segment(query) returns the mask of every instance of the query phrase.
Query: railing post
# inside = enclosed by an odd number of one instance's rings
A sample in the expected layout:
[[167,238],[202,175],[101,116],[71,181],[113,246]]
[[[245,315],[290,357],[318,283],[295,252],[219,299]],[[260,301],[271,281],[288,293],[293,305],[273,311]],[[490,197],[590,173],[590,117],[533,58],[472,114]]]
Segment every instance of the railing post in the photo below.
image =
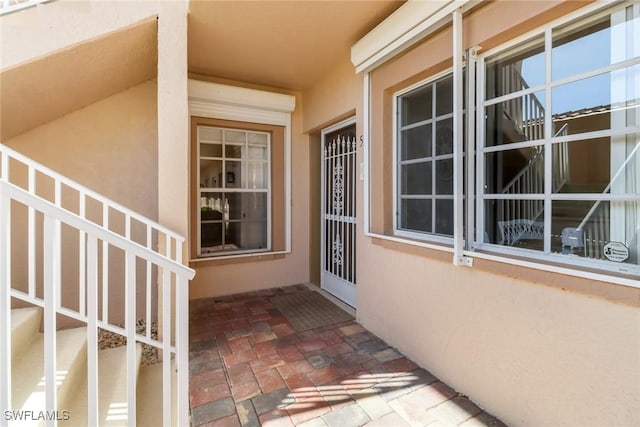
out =
[[187,280],[183,277],[178,275],[176,287],[176,356],[177,380],[177,412],[176,417],[178,426],[184,426],[189,425],[189,371],[188,348],[188,321],[189,317],[188,310],[188,293]]
[[126,252],[126,266],[125,268],[126,280],[125,284],[126,294],[125,304],[126,308],[125,320],[127,339],[127,347],[126,351],[127,361],[127,393],[128,425],[132,426],[136,426],[136,390],[138,362],[137,357],[136,324],[136,255],[130,252]]
[[171,426],[172,419],[171,408],[171,386],[172,382],[171,369],[171,338],[172,334],[171,319],[171,273],[168,269],[164,268],[162,274],[162,353],[163,391],[162,395],[163,409],[163,426]]
[[99,391],[98,376],[98,277],[98,242],[95,236],[88,234],[86,243],[87,265],[86,269],[87,275],[87,368],[87,425],[99,425],[99,420],[98,415],[99,411],[98,404]]
[[[44,248],[43,252],[44,268],[44,335],[45,367],[45,389],[46,403],[45,407],[48,412],[57,410],[56,357],[56,313],[58,306],[59,271],[60,233],[59,221],[51,217],[45,215],[44,222]],[[51,426],[57,425],[57,420],[47,420],[46,425]]]
[[[0,411],[11,411],[11,405],[11,310],[10,299],[11,277],[10,236],[10,200],[4,191],[4,182],[0,180],[0,378],[4,378],[0,382]],[[4,417],[0,417],[0,425],[7,425],[8,421]],[[2,154],[4,161],[6,155]]]

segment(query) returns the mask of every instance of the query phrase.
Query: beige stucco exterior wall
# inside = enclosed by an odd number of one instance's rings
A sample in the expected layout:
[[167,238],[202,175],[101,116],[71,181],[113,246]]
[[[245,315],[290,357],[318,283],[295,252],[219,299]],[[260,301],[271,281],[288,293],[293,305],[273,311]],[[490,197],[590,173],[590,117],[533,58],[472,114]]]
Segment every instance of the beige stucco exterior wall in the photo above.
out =
[[196,271],[196,275],[190,284],[190,298],[195,299],[243,292],[309,282],[309,236],[310,232],[309,219],[309,137],[303,133],[301,94],[291,93],[296,96],[296,108],[291,117],[291,253],[277,255],[251,256],[227,260],[201,261],[190,264]]
[[[48,123],[4,142],[8,146],[91,189],[154,220],[158,218],[158,181],[156,91],[156,80],[151,80]],[[63,295],[65,305],[73,307],[77,306],[78,278],[77,266],[69,261],[77,259],[77,247],[66,240],[65,250],[67,255],[63,257],[63,281],[65,288]],[[123,269],[112,270],[110,318],[117,322],[123,318],[124,299],[118,277],[122,277]],[[14,269],[14,287],[26,286],[26,269],[16,265]],[[63,192],[63,200],[77,200],[77,194],[65,198]],[[68,208],[77,209],[77,202],[72,202]],[[101,214],[95,213],[94,219],[100,220]],[[17,245],[26,241],[15,240]],[[51,187],[43,182],[43,188]],[[92,213],[88,204],[90,218]],[[16,245],[15,250],[22,250]],[[25,259],[21,256],[14,259]]]
[[154,16],[166,13],[166,2],[148,1],[129,1],[107,0],[94,1],[58,0],[3,16],[0,28],[0,41],[2,48],[0,55],[0,69],[5,70],[34,60],[60,50],[127,27]]
[[[473,268],[452,266],[450,253],[431,250],[417,250],[413,247],[364,236],[362,225],[362,197],[364,189],[360,181],[358,185],[358,256],[357,313],[358,321],[460,392],[466,395],[509,425],[566,426],[638,425],[640,421],[640,294],[637,289],[478,260]],[[358,134],[362,131],[362,76],[356,76],[351,65],[351,77],[332,75],[305,94],[305,121],[309,129],[329,123],[344,113],[344,106],[334,94],[350,94],[357,102]],[[505,35],[492,37],[490,25],[471,29],[466,36],[488,39],[492,45],[505,39]],[[496,18],[498,9],[484,9],[482,15]],[[505,26],[514,23],[501,14],[500,21]],[[382,123],[381,117],[373,116],[374,129]],[[547,19],[549,13],[543,12],[536,20]],[[543,8],[553,9],[554,5],[548,2]]]
[[[321,263],[321,200],[321,130],[357,114],[356,130],[358,135],[362,135],[361,123],[362,87],[362,77],[355,74],[347,53],[343,57],[321,80],[303,93],[304,117],[304,132],[310,134],[310,163],[309,168],[310,186],[309,190],[310,206],[310,227],[309,254],[310,282],[320,287]],[[362,147],[359,147],[358,159],[361,159]]]
[[358,321],[447,383],[511,425],[638,425],[640,410],[640,312],[637,306],[624,305],[509,277],[487,273],[476,268],[457,267],[425,257],[404,254],[375,245],[369,239],[360,249],[358,301]]

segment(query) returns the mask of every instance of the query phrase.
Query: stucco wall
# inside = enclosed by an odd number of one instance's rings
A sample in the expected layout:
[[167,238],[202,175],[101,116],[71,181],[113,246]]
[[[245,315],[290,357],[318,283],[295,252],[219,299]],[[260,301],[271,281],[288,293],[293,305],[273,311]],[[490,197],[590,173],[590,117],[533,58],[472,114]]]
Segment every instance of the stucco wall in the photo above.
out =
[[[364,187],[358,181],[358,254],[357,315],[359,322],[459,391],[510,425],[551,426],[564,425],[569,426],[636,425],[640,424],[640,292],[636,289],[498,263],[477,260],[474,267],[453,267],[450,253],[431,250],[417,250],[412,246],[364,236],[362,223]],[[358,133],[363,129],[360,108],[362,97],[362,78],[339,78],[336,74],[309,92],[313,106],[305,109],[304,123],[311,129],[329,123],[344,113],[344,104],[334,104],[335,94],[349,93],[357,100]],[[529,10],[542,10],[523,31],[575,7],[531,1]],[[509,38],[507,33],[495,34],[496,26],[485,25],[467,29],[465,39],[481,38],[493,45]],[[495,19],[499,14],[503,28],[514,24],[492,6],[480,11],[480,19]],[[374,132],[381,132],[382,119],[373,113]]]
[[637,305],[617,304],[609,301],[543,285],[546,278],[544,273],[539,274],[540,284],[483,271],[478,268],[454,267],[450,263],[387,249],[365,238],[365,244],[360,246],[358,300],[358,321],[450,385],[510,425],[638,425],[640,410],[640,313]]
[[[135,211],[153,219],[158,218],[158,183],[156,89],[156,80],[151,80],[29,131],[4,142],[8,146],[95,191]],[[77,263],[69,262],[77,259],[77,246],[71,243],[73,237],[65,237],[63,229],[64,246],[63,259],[63,302],[70,307],[77,307],[78,283]],[[124,318],[122,283],[123,270],[121,265],[112,271],[110,311],[110,318],[117,322]],[[17,265],[13,269],[15,287],[22,288],[26,286],[26,267]],[[27,240],[18,238],[19,234],[15,234],[14,243],[15,259],[24,259],[21,246]],[[27,215],[16,214],[15,219],[24,222]],[[98,221],[102,214],[96,213],[95,217]],[[68,201],[78,197],[71,194]],[[63,201],[67,200],[63,192]],[[89,216],[91,207],[88,203]],[[15,230],[26,230],[19,227]]]

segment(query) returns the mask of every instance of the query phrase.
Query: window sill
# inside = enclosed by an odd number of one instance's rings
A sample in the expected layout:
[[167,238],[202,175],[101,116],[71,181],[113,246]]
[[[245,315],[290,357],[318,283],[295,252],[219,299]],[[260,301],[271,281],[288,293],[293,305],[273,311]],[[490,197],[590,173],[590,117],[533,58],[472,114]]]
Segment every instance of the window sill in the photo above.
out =
[[[567,291],[571,291],[583,294],[590,297],[594,296],[618,303],[640,307],[640,281],[635,274],[628,274],[578,266],[571,267],[556,260],[545,260],[537,259],[521,254],[511,254],[499,253],[491,248],[484,247],[471,251],[463,251],[464,256],[474,259],[473,267],[496,274],[513,277],[523,281],[536,283]],[[370,232],[364,235],[372,239],[374,244],[390,250],[426,257],[438,261],[452,263],[451,255],[454,251],[452,246],[441,245]],[[540,272],[552,273],[549,275],[541,275]]]
[[220,265],[243,262],[269,261],[282,258],[286,255],[292,253],[289,251],[265,251],[263,252],[258,252],[235,254],[213,256],[194,258],[190,259],[189,263],[190,267],[195,267],[193,268]]
[[447,252],[453,253],[453,243],[438,242],[434,242],[430,241],[420,240],[399,234],[400,235],[389,235],[367,232],[364,236],[378,239],[403,244],[424,248]]
[[464,255],[469,257],[525,267],[533,269],[555,273],[592,280],[637,288],[640,288],[640,282],[638,274],[634,272],[629,273],[612,271],[603,268],[589,267],[583,265],[571,264],[568,260],[554,259],[550,256],[527,256],[527,254],[518,254],[506,253],[489,247],[481,246],[473,251],[464,251]]

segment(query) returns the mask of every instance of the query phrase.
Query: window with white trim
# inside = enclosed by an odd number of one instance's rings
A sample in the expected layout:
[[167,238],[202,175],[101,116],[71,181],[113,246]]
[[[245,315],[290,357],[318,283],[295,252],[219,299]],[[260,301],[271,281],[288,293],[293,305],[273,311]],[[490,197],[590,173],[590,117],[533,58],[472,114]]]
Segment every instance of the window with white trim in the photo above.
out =
[[529,254],[591,267],[597,266],[622,272],[640,273],[640,6],[636,2],[541,30],[539,34],[481,59],[479,72],[484,74],[485,87],[478,93],[480,113],[478,117],[481,127],[479,150],[481,158],[478,180],[483,183],[477,206],[479,247],[487,244],[505,253]]
[[256,251],[265,251],[270,249],[271,198],[270,185],[270,169],[271,135],[267,132],[199,125],[197,127],[199,202],[199,233],[198,256],[204,256],[222,253],[234,253]]
[[454,233],[453,199],[454,178],[453,171],[453,77],[450,71],[445,76],[422,83],[415,87],[396,95],[396,214],[395,229],[397,234],[420,238],[427,236],[432,239],[444,238],[449,241]]

